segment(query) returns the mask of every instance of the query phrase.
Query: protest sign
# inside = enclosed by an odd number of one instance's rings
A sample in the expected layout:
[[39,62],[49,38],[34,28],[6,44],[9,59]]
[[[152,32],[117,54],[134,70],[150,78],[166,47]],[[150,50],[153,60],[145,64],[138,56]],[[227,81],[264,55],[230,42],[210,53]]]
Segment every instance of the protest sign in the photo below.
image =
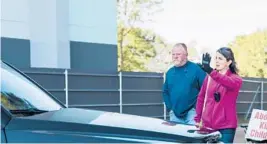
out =
[[250,120],[248,125],[248,129],[247,129],[245,138],[248,139],[259,141],[267,140],[267,111],[257,109],[253,109]]

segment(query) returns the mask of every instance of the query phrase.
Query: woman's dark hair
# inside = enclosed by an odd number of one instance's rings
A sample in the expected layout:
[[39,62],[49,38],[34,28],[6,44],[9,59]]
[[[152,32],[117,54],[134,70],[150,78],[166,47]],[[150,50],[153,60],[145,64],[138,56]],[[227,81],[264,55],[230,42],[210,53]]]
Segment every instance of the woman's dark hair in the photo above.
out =
[[217,52],[221,54],[225,57],[227,61],[231,60],[232,62],[229,66],[231,72],[236,74],[238,73],[238,69],[236,65],[236,61],[235,60],[233,51],[229,48],[227,47],[223,47],[217,50]]

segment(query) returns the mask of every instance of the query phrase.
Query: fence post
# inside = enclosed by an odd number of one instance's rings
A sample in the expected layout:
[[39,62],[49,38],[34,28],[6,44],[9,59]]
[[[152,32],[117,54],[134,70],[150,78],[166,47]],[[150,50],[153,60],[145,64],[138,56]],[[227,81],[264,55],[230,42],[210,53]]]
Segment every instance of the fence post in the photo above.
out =
[[68,107],[69,103],[68,105],[68,71],[66,68],[64,73],[65,75],[65,96],[66,102],[65,106]]
[[261,110],[263,110],[264,96],[264,82],[262,80],[261,85]]
[[252,112],[252,108],[257,96],[260,91],[260,86],[258,86],[256,93],[253,98],[252,103],[251,101],[250,106],[245,116],[245,120],[247,120],[250,112],[251,110]]
[[120,70],[119,75],[119,91],[120,101],[119,99],[120,105],[120,113],[122,113],[122,73]]
[[[163,99],[164,111],[164,120],[168,119],[165,117],[167,117],[166,114],[167,116],[166,111],[166,106],[164,101]],[[163,73],[163,85],[165,81],[165,73]]]

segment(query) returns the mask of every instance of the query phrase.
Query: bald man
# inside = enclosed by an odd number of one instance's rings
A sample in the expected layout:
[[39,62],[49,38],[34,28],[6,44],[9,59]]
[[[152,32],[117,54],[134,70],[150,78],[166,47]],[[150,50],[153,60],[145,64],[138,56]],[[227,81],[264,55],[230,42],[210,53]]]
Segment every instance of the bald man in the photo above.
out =
[[165,81],[163,87],[163,97],[166,107],[169,112],[170,117],[170,121],[186,124],[195,125],[194,118],[196,114],[195,109],[197,98],[199,92],[206,74],[198,65],[192,62],[188,61],[188,57],[187,46],[183,43],[178,43],[173,46],[172,53],[172,58],[174,66],[169,69],[166,74]]

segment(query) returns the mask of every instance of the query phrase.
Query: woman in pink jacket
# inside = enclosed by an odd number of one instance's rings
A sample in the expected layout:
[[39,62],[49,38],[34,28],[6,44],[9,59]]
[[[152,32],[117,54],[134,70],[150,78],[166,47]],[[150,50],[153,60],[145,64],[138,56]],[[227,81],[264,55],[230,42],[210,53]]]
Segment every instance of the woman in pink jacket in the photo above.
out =
[[195,120],[198,126],[206,128],[211,128],[219,131],[222,135],[221,141],[225,143],[232,143],[234,138],[237,125],[237,120],[236,103],[238,94],[242,84],[242,78],[237,74],[238,70],[236,66],[236,62],[231,48],[223,47],[217,50],[216,57],[216,69],[211,69],[210,64],[211,56],[207,53],[203,55],[202,64],[202,69],[208,73],[205,79],[200,92],[199,93],[197,101],[196,110],[197,116],[196,114]]

